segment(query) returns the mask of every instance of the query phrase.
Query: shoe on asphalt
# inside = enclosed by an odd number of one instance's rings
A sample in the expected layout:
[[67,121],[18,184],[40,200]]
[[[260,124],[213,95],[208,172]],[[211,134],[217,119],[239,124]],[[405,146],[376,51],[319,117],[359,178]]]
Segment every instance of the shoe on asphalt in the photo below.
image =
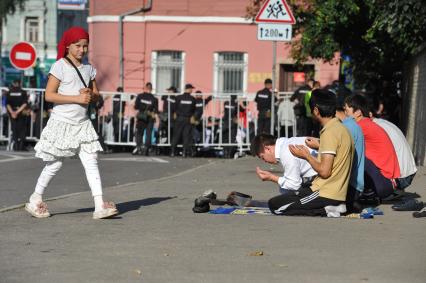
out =
[[417,211],[421,210],[424,206],[423,202],[418,201],[414,199],[408,199],[404,201],[403,201],[392,206],[392,209],[396,211]]
[[337,206],[328,206],[324,207],[325,210],[327,214],[327,217],[340,217],[342,213],[346,213],[347,209],[345,204],[341,204]]
[[425,207],[419,211],[413,212],[413,217],[418,218],[426,217],[426,207]]
[[215,193],[214,191],[210,189],[206,191],[201,195],[204,197],[210,199],[216,199],[217,197],[216,191]]
[[112,202],[104,202],[103,207],[103,209],[96,211],[93,214],[93,219],[104,219],[118,214],[118,211],[114,203]]
[[193,212],[196,213],[206,213],[210,211],[210,199],[209,199],[202,196],[195,199],[194,203]]
[[132,150],[132,155],[137,155],[139,151],[139,147],[135,147],[133,151]]
[[36,204],[31,202],[25,204],[25,210],[29,213],[34,217],[39,218],[46,218],[51,216],[48,210],[47,205],[45,202],[40,202]]

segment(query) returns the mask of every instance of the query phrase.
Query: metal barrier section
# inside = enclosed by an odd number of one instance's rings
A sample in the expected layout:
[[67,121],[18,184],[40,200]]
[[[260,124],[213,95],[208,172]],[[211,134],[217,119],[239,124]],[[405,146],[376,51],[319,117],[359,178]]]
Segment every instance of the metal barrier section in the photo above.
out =
[[[249,149],[251,140],[257,132],[257,109],[254,100],[255,94],[244,93],[216,94],[202,93],[203,113],[200,120],[193,123],[193,145],[199,147],[220,149],[226,147],[236,147],[241,151]],[[136,118],[137,112],[134,108],[137,93],[126,93],[106,92],[102,91],[103,107],[98,110],[98,117],[92,121],[105,144],[112,147],[117,146],[135,146]],[[28,95],[28,108],[24,114],[28,116],[27,129],[27,141],[37,141],[43,128],[46,124],[49,116],[49,108],[44,99],[44,89],[24,88]],[[152,137],[143,137],[152,139],[152,145],[164,147],[170,146],[173,136],[173,113],[170,113],[171,93],[155,94],[159,102],[159,112],[155,119],[154,128]],[[293,104],[290,100],[291,93],[277,93],[277,103],[275,107],[276,119],[274,123],[276,130],[275,135],[288,137],[294,135],[296,124],[293,108]],[[11,136],[10,121],[4,101],[5,94],[9,89],[0,87],[2,98],[0,124],[0,141],[11,143]],[[236,103],[231,103],[231,95],[236,97]],[[168,103],[167,112],[163,111],[164,107],[163,103]],[[206,100],[209,96],[213,97],[207,104]],[[232,106],[237,106],[235,110],[231,111]]]

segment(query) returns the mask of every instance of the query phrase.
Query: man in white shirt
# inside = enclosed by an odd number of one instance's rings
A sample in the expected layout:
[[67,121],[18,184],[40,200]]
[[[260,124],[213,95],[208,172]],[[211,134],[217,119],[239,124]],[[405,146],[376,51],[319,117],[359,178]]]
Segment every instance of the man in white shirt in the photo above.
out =
[[[276,139],[274,136],[267,134],[260,134],[254,138],[251,144],[251,151],[253,155],[258,157],[264,161],[264,162],[272,164],[281,163],[284,170],[284,175],[280,177],[268,171],[260,169],[259,167],[256,168],[256,172],[259,178],[263,181],[271,181],[278,184],[281,194],[297,194],[297,191],[303,186],[309,185],[317,173],[306,160],[295,157],[289,150],[289,145],[293,145],[304,144],[306,137],[280,138]],[[317,156],[316,150],[311,150],[311,155]]]
[[413,155],[410,147],[403,133],[397,126],[390,122],[386,120],[379,118],[374,118],[371,120],[385,130],[391,140],[396,153],[400,169],[401,176],[396,180],[397,182],[398,189],[404,189],[410,185],[417,171],[417,169]]
[[397,189],[402,190],[408,187],[412,182],[416,174],[417,169],[414,157],[411,149],[402,131],[394,124],[384,119],[377,118],[375,113],[377,113],[379,108],[379,104],[377,100],[373,97],[367,97],[369,110],[369,115],[373,122],[380,126],[386,133],[389,137],[396,153],[400,171],[400,177],[396,181],[397,185]]

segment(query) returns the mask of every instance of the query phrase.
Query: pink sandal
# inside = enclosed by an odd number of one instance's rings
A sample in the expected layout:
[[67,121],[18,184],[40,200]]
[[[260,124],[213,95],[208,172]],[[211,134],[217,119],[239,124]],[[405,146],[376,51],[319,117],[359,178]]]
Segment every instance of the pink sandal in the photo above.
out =
[[40,202],[36,204],[32,203],[26,203],[25,206],[25,210],[29,213],[34,217],[39,218],[46,218],[51,216],[48,210],[47,204],[43,202]]
[[118,211],[114,203],[112,202],[104,202],[102,210],[96,211],[93,214],[93,219],[104,219],[118,214]]

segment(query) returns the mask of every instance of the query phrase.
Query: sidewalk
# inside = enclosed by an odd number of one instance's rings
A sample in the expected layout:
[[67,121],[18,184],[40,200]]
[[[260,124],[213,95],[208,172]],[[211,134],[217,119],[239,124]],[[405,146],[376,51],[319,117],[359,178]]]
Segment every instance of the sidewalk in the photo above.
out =
[[[266,199],[276,194],[278,190],[272,183],[262,183],[254,173],[255,167],[270,168],[254,158],[248,157],[237,160],[214,160],[210,163],[170,177],[119,187],[106,189],[107,198],[116,202],[121,213],[116,219],[96,221],[91,219],[93,207],[92,198],[87,192],[48,202],[52,217],[47,219],[37,219],[30,217],[22,208],[0,213],[0,282],[189,282],[424,282],[426,277],[426,218],[416,219],[411,216],[411,212],[393,212],[389,206],[380,206],[386,215],[369,220],[250,215],[246,216],[195,214],[191,211],[194,199],[205,190],[212,189],[222,198],[233,189],[253,195],[258,199]],[[413,185],[408,190],[426,197],[426,168],[420,168]],[[257,251],[263,251],[263,256],[249,255]],[[280,167],[274,167],[279,173]]]

